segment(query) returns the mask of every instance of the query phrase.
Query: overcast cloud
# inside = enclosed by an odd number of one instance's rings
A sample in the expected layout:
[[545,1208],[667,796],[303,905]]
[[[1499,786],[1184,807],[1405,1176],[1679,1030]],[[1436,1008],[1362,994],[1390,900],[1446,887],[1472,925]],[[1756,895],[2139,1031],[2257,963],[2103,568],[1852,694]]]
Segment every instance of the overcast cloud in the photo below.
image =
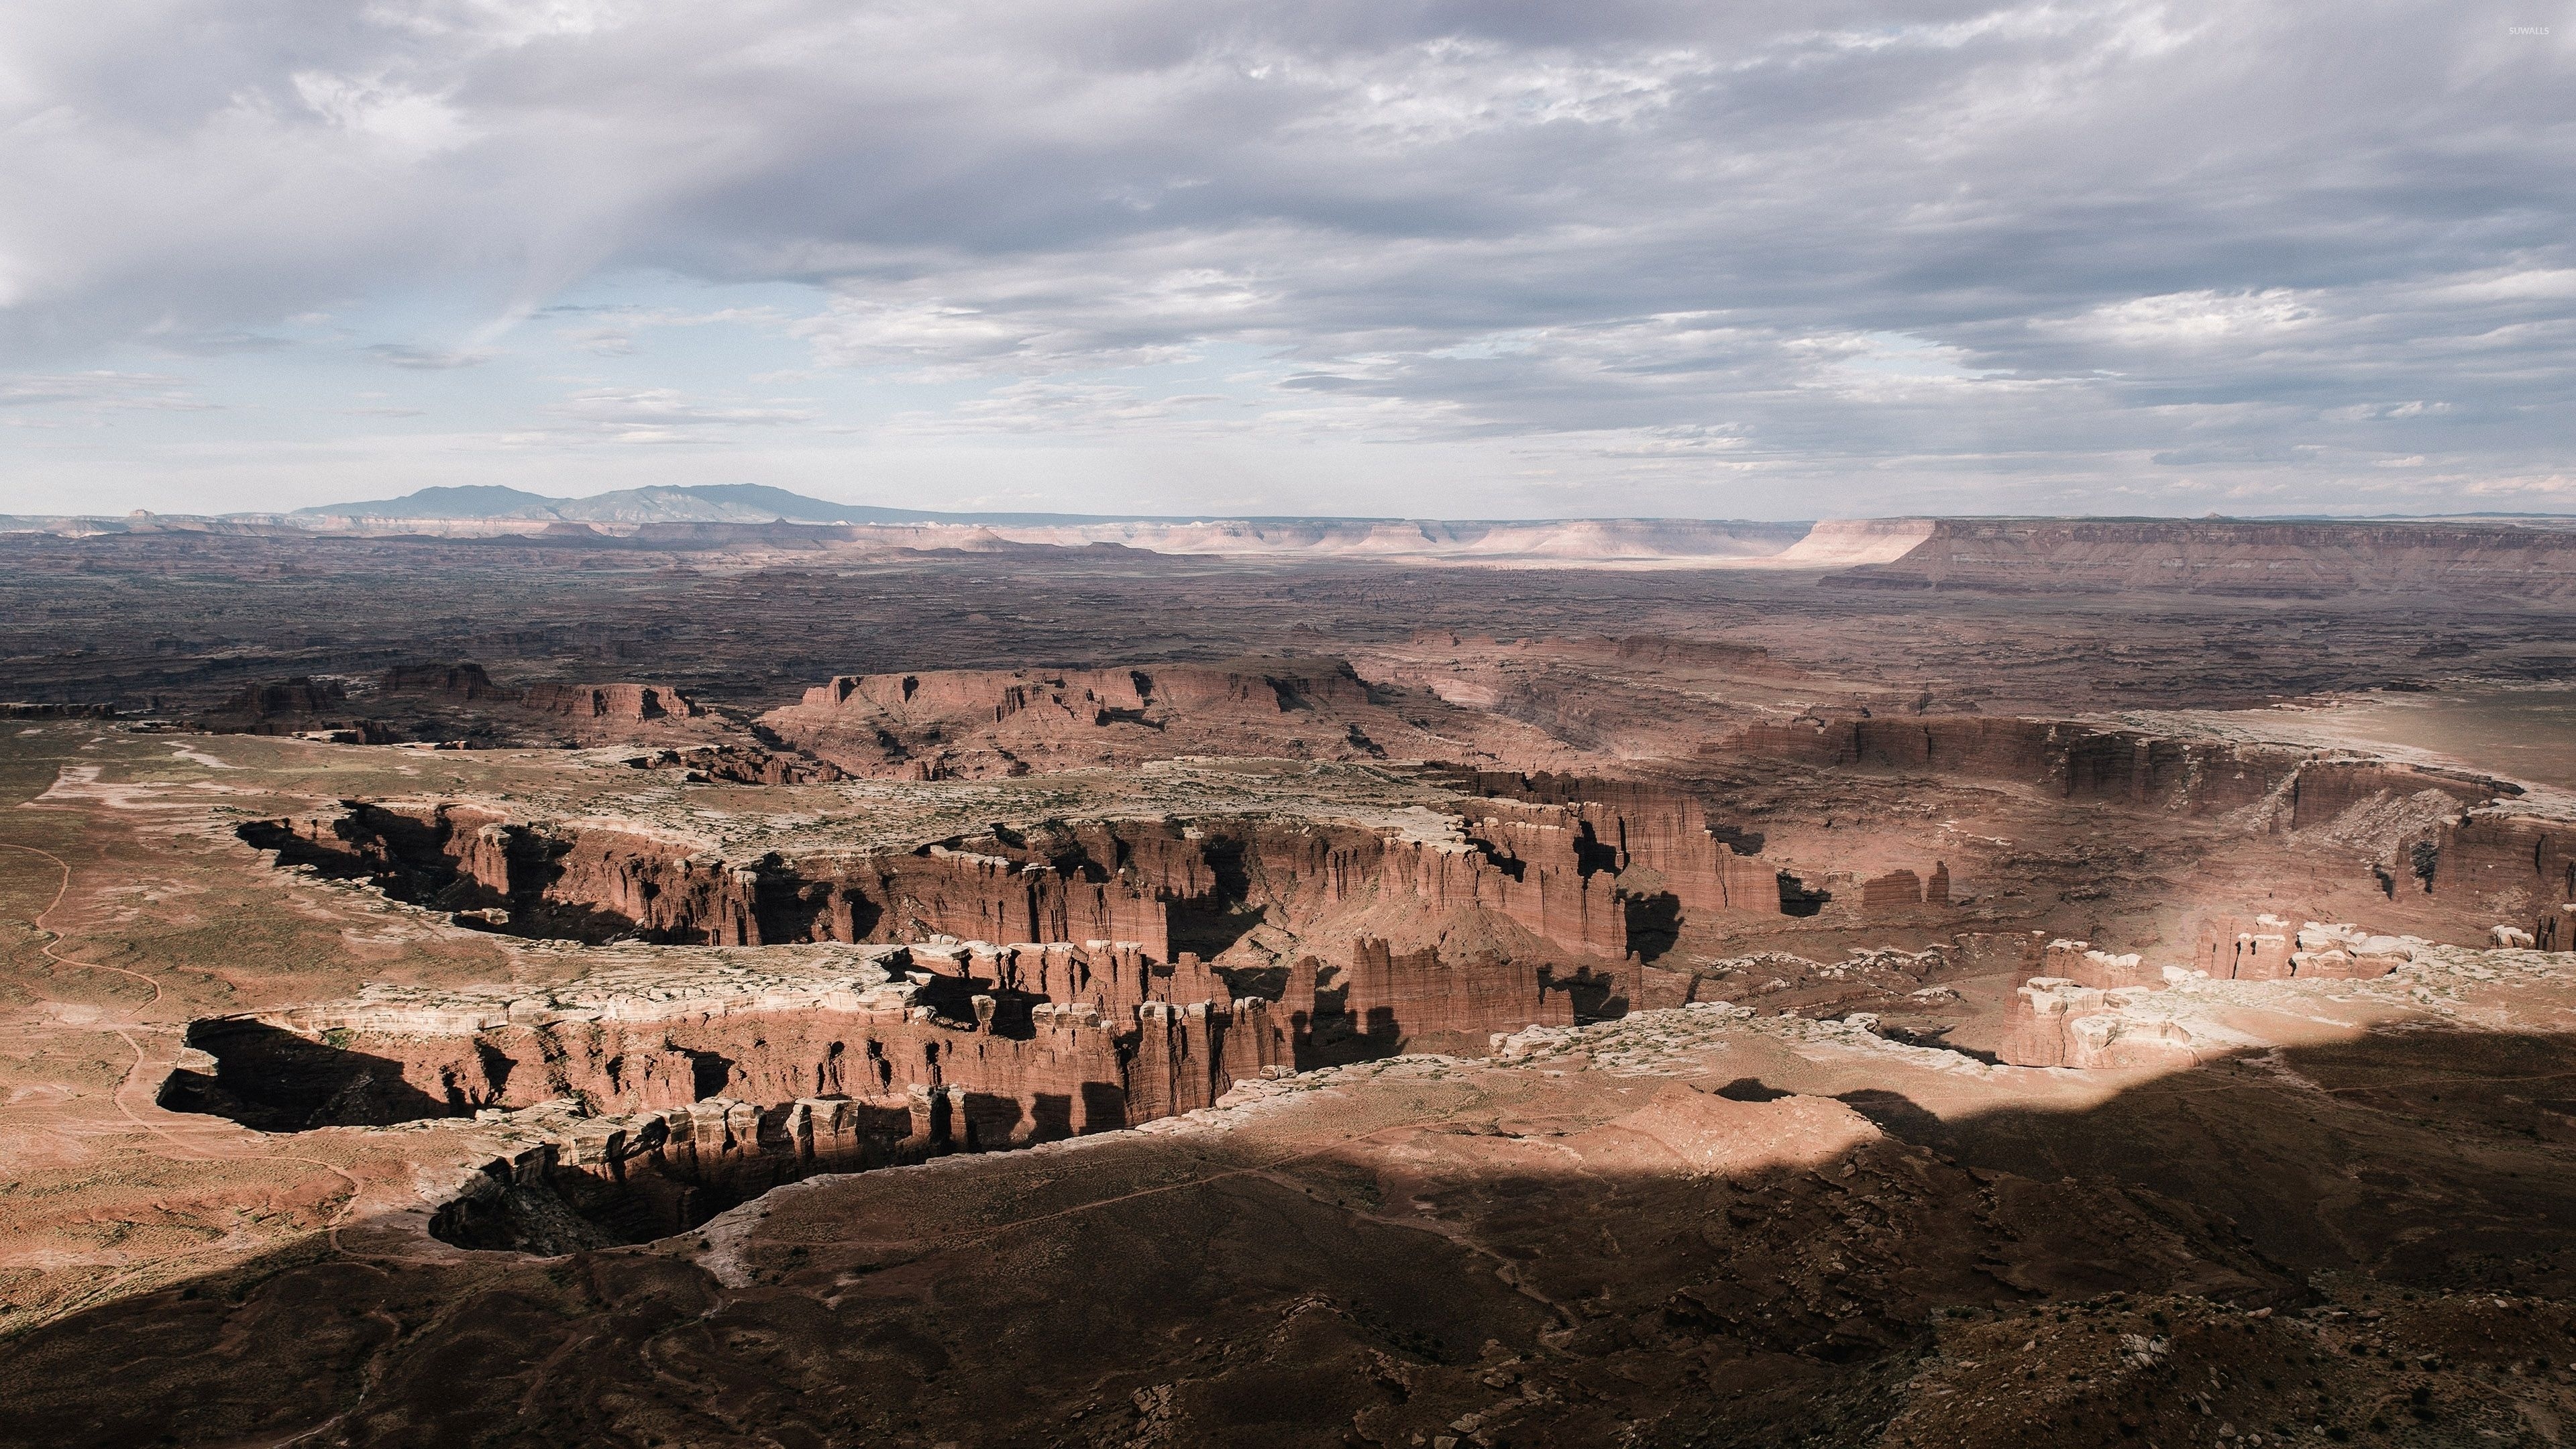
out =
[[1885,512],[2576,510],[2567,405],[2576,366],[2576,14],[2563,4],[1873,4],[936,3],[113,0],[20,7],[0,38],[0,511],[272,508],[472,481],[569,494],[643,483],[766,481],[848,501],[1083,510],[1798,517]]

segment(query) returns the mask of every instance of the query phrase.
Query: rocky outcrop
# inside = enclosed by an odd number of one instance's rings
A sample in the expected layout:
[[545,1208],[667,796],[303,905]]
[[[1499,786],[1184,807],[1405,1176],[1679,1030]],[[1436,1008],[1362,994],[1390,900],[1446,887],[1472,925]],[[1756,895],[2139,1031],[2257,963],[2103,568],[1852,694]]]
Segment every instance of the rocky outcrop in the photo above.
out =
[[1480,1055],[1496,1032],[1511,1033],[1530,1025],[1571,1025],[1575,1020],[1573,985],[1489,955],[1462,962],[1444,962],[1436,950],[1395,953],[1382,941],[1361,941],[1340,974],[1338,995],[1319,986],[1322,974],[1310,959],[1293,972],[1276,1014],[1283,1059],[1302,1067],[1389,1051],[1428,1051]]
[[2037,977],[2069,980],[2082,987],[2105,991],[2133,987],[2153,987],[2163,983],[2162,969],[2147,965],[2138,953],[2112,953],[2093,949],[2088,941],[2061,939],[2048,942]]
[[2410,948],[2401,938],[2367,932],[2349,924],[2306,923],[2295,928],[2286,919],[2265,913],[2246,918],[2215,918],[2204,924],[2197,939],[2192,969],[2219,980],[2275,980],[2322,977],[2367,979],[2384,976],[2410,958]]
[[2096,989],[2064,978],[2037,977],[2017,987],[1997,1056],[2005,1063],[2018,1066],[2093,1069],[2183,1069],[2197,1063],[2190,1032],[2177,1022],[2136,1018],[2121,1011],[2129,991]]
[[572,826],[514,821],[484,807],[454,804],[399,808],[352,801],[340,816],[254,822],[239,829],[245,841],[279,852],[279,863],[369,879],[396,898],[470,916],[475,923],[512,934],[595,941],[630,937],[658,943],[734,946],[799,941],[903,940],[945,936],[1044,941],[1108,939],[1137,941],[1158,958],[1169,955],[1168,914],[1132,881],[1103,880],[940,846],[909,852],[735,862],[659,836],[597,825]]
[[1899,912],[1926,905],[1945,905],[1949,902],[1950,878],[1946,862],[1936,862],[1929,875],[1919,875],[1911,869],[1900,868],[1861,882],[1861,907],[1864,915]]
[[2368,931],[2347,923],[2306,923],[2293,929],[2285,919],[2263,913],[2244,920],[2219,918],[2203,923],[2191,968],[2152,966],[2136,953],[2109,954],[2077,939],[2048,942],[2040,974],[2020,983],[2007,1010],[2006,1030],[1997,1055],[2006,1063],[2024,1066],[2088,1068],[2181,1068],[2196,1061],[2192,1035],[2183,1025],[2126,1010],[2168,982],[2195,974],[2219,981],[2346,980],[2379,978],[2414,959],[2422,942]]
[[1751,726],[1712,752],[1781,760],[1823,769],[1885,769],[2024,783],[2068,799],[2097,799],[2204,814],[2260,803],[2287,787],[2313,752],[2284,747],[2224,745],[2053,721],[1965,716],[1820,718]]
[[522,691],[495,685],[481,665],[468,660],[446,664],[396,666],[385,673],[378,686],[385,695],[414,697],[445,704],[491,703],[515,705],[538,714],[576,720],[608,720],[630,722],[703,717],[706,711],[682,692],[663,684],[625,682],[592,684],[540,682]]

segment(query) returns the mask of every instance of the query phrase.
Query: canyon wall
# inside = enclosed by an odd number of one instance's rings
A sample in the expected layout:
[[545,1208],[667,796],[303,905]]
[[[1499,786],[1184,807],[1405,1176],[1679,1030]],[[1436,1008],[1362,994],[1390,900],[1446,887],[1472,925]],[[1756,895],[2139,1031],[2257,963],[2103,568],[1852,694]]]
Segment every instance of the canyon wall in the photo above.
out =
[[[1553,869],[1619,874],[1640,867],[1655,873],[1685,913],[1739,912],[1778,916],[1783,905],[1777,870],[1738,852],[1710,821],[1701,802],[1685,791],[1650,783],[1551,774],[1453,770],[1446,774],[1461,790],[1488,797],[1480,807],[1501,853],[1527,854]],[[1507,801],[1544,808],[1514,814]]]
[[856,775],[916,779],[972,778],[1023,773],[1038,763],[1070,768],[1113,761],[1201,753],[1374,757],[1385,753],[1360,726],[1390,734],[1403,729],[1400,719],[1373,707],[1368,691],[1346,662],[1333,659],[1260,659],[1221,664],[1177,664],[1071,671],[947,671],[841,676],[807,691],[798,703],[761,716],[760,727],[801,750]]
[[[1174,959],[1176,928],[1197,942],[1221,935],[1248,911],[1294,933],[1328,928],[1334,916],[1398,902],[1422,920],[1491,911],[1561,950],[1619,959],[1629,950],[1616,870],[1586,867],[1575,852],[1592,827],[1572,812],[1519,810],[1513,819],[1471,822],[1465,842],[1417,840],[1366,828],[1283,821],[1087,823],[1038,850],[995,841],[731,862],[676,841],[607,826],[529,824],[463,803],[397,807],[345,801],[343,815],[245,824],[243,838],[280,854],[280,863],[369,878],[393,894],[508,933],[601,941],[630,936],[655,943],[753,945],[800,941],[920,941],[936,937],[1037,942],[1132,941],[1156,961]],[[1695,896],[1722,896],[1728,876],[1693,882]]]
[[2276,828],[2304,829],[2333,820],[2364,801],[2438,792],[2462,807],[2519,788],[2484,777],[2384,760],[2335,758],[2319,750],[2284,745],[2244,744],[2179,738],[2071,722],[1962,715],[1804,719],[1752,725],[1721,744],[1702,747],[1705,755],[1781,760],[1820,769],[1883,768],[2032,785],[2062,798],[2096,800],[2203,816],[2271,803],[2281,806]]
[[2390,894],[2417,893],[2455,900],[2481,920],[2527,930],[2540,950],[2576,950],[2576,822],[2503,807],[2468,809],[2400,844],[2380,870]]
[[[804,953],[789,967],[629,969],[531,995],[377,987],[350,1002],[195,1022],[187,1039],[196,1059],[163,1084],[162,1106],[226,1115],[267,1132],[391,1123],[496,1110],[531,1112],[552,1138],[544,1149],[442,1211],[441,1235],[470,1246],[543,1241],[549,1232],[627,1241],[678,1231],[783,1181],[963,1151],[996,1150],[1137,1124],[1210,1106],[1238,1080],[1408,1050],[1484,1051],[1494,1034],[1573,1022],[1569,993],[1544,972],[1491,957],[1457,964],[1363,940],[1340,966],[1301,957],[1280,1001],[1238,994],[1194,954],[1159,964],[1129,944],[965,943]],[[501,1219],[559,1206],[572,1214],[543,1231]]]

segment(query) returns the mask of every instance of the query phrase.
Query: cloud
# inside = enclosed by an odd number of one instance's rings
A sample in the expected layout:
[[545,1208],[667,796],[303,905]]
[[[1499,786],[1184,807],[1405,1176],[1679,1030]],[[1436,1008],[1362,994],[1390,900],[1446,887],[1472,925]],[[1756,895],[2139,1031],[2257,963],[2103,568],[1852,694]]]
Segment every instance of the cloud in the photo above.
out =
[[96,371],[76,374],[0,376],[0,408],[49,408],[87,414],[126,410],[195,412],[213,410],[217,405],[195,398],[185,379],[166,375]]
[[[298,364],[274,339],[300,314],[396,316],[374,334],[468,339],[359,349],[367,363],[440,370],[544,345],[594,358],[619,386],[565,402],[482,373],[538,434],[674,441],[804,420],[926,437],[988,434],[1261,447],[1300,437],[1442,450],[1510,446],[1618,510],[1749,477],[1780,480],[1782,507],[2043,507],[2276,486],[2325,502],[2355,479],[2440,492],[2444,479],[2559,479],[2572,466],[2559,404],[2576,378],[2576,175],[2547,161],[2576,147],[2576,50],[2428,0],[2362,0],[2333,19],[2209,0],[1836,0],[1800,11],[1633,0],[1587,6],[1000,0],[863,8],[804,0],[689,8],[620,0],[372,0],[362,7],[218,6],[178,30],[152,8],[36,18],[17,29],[0,118],[0,361],[48,377],[108,366],[127,345],[216,356],[245,379]],[[830,403],[687,402],[799,373],[835,378]],[[756,289],[761,307],[707,306],[721,288]],[[631,305],[557,307],[616,286]]]
[[542,437],[627,443],[710,442],[732,429],[780,427],[810,422],[817,416],[812,410],[771,406],[709,405],[669,388],[592,388],[565,397],[548,409],[561,423],[549,434],[532,435],[528,441]]
[[362,349],[366,354],[387,365],[410,370],[448,370],[478,366],[489,360],[489,352],[439,349],[408,344],[375,344]]

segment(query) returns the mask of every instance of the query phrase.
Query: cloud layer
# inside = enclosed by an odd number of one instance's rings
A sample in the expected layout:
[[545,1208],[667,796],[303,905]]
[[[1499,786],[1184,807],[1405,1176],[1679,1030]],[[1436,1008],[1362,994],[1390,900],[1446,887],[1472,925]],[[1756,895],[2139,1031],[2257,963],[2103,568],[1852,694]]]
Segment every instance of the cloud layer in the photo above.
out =
[[2554,508],[2576,501],[2564,406],[2576,373],[2576,58],[2569,7],[2370,3],[2319,11],[2207,3],[1697,5],[1037,3],[660,5],[636,0],[391,0],[349,5],[135,3],[14,21],[0,71],[0,401],[23,510],[116,488],[159,506],[256,507],[347,495],[378,479],[616,485],[598,450],[685,440],[705,477],[1066,507],[1555,514]]

